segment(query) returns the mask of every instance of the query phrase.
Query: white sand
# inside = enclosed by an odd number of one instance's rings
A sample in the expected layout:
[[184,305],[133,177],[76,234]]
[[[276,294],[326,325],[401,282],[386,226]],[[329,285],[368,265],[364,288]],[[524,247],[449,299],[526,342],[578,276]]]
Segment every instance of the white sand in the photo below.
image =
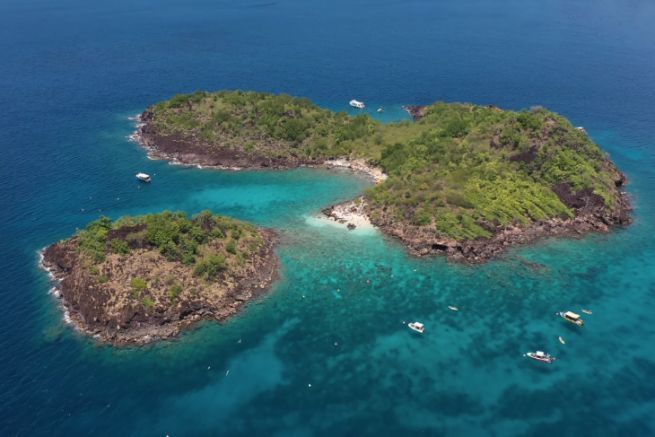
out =
[[385,181],[388,177],[380,168],[369,165],[364,160],[358,159],[353,160],[343,159],[326,160],[323,165],[329,168],[347,168],[357,172],[362,173],[372,178],[375,183],[378,184]]

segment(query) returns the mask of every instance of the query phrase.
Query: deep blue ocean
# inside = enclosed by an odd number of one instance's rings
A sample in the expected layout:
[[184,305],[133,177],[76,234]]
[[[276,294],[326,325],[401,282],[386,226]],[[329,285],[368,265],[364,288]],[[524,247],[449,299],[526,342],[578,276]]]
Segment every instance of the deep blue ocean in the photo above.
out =
[[[383,435],[512,436],[516,435],[637,436],[655,435],[655,4],[650,0],[322,0],[116,0],[109,2],[73,0],[1,0],[0,15],[0,435],[188,436],[193,435]],[[130,118],[151,104],[181,92],[238,88],[303,95],[330,109],[345,110],[351,97],[385,108],[384,121],[406,118],[399,106],[444,100],[492,104],[514,110],[541,104],[581,124],[626,173],[636,209],[634,226],[578,240],[553,240],[511,251],[499,260],[474,267],[409,257],[400,245],[375,231],[347,231],[314,218],[323,206],[356,196],[370,183],[351,174],[308,169],[280,172],[223,172],[175,166],[149,159],[128,137],[135,127]],[[113,217],[167,210],[194,212],[206,209],[252,221],[280,232],[281,278],[269,294],[226,323],[204,323],[177,339],[138,349],[100,346],[66,326],[46,274],[39,269],[37,251],[103,214]],[[553,316],[557,310],[591,308],[584,329],[575,329]],[[560,358],[549,366],[522,357],[526,351],[543,349]],[[413,336],[402,322],[423,320],[427,333]],[[140,185],[133,177],[140,170],[154,175],[152,185]]]

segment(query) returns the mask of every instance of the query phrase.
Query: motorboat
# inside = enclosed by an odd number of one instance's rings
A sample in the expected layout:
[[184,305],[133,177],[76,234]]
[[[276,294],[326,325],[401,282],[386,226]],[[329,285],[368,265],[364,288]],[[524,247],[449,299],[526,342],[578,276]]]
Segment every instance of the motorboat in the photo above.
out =
[[454,306],[448,306],[448,309],[452,311],[459,311],[458,307]]
[[537,361],[548,363],[553,363],[556,359],[557,358],[551,356],[551,355],[542,351],[538,351],[534,352],[529,352],[525,354],[528,357]]
[[584,325],[584,323],[579,314],[574,313],[570,311],[565,311],[567,312],[560,312],[557,314],[565,320],[580,327]]
[[136,174],[136,177],[139,181],[144,182],[151,182],[151,176],[145,173],[141,173],[141,172]]
[[350,106],[359,109],[364,109],[365,107],[365,106],[364,102],[356,100],[357,99],[351,99],[349,103]]
[[565,343],[566,345],[566,343],[562,336],[559,336],[558,339],[560,343],[564,345]]
[[378,113],[380,113],[384,112],[384,109],[381,107],[380,106],[377,110]]
[[588,309],[582,309],[581,311],[585,314],[591,315],[592,313],[592,311]]
[[408,322],[408,327],[414,331],[422,334],[424,331],[424,326],[422,323],[418,322],[410,322],[409,324]]

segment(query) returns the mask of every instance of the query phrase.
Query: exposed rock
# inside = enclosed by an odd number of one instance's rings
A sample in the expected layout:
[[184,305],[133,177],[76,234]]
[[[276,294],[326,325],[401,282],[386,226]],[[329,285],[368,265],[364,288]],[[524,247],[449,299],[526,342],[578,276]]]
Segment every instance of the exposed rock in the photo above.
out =
[[509,157],[509,160],[513,162],[518,162],[529,163],[535,160],[537,156],[538,147],[534,145],[529,148],[521,152],[515,154]]
[[366,200],[362,197],[357,198],[357,199],[339,204],[333,205],[323,209],[322,212],[325,216],[341,224],[346,224],[347,230],[353,230],[359,227],[360,228],[373,227],[366,212]]
[[428,108],[428,106],[422,105],[407,105],[403,106],[403,108],[406,112],[407,111],[414,120],[418,120],[422,118],[425,114]]
[[[243,304],[263,294],[277,277],[278,260],[274,253],[275,234],[268,230],[260,230],[263,240],[258,252],[254,253],[239,270],[225,274],[215,283],[206,283],[192,275],[193,268],[178,262],[167,261],[157,250],[137,249],[126,255],[111,254],[101,263],[90,270],[86,259],[80,256],[76,237],[48,246],[44,251],[42,264],[55,278],[63,307],[72,325],[78,330],[93,336],[100,341],[120,345],[144,344],[157,340],[176,336],[182,330],[203,319],[222,320],[235,314]],[[129,282],[135,276],[146,278],[153,305],[144,305],[143,301],[130,295]],[[178,299],[172,300],[167,296],[168,285],[165,278],[173,278],[184,290]]]
[[403,224],[391,218],[377,216],[371,217],[371,222],[385,233],[400,240],[412,254],[417,256],[444,255],[450,260],[471,263],[481,263],[500,255],[510,247],[527,244],[543,238],[552,237],[577,237],[593,232],[608,232],[612,226],[622,226],[630,223],[630,203],[626,194],[620,194],[619,204],[613,212],[609,213],[599,205],[597,195],[585,191],[572,193],[564,187],[559,187],[562,193],[569,202],[568,206],[575,209],[576,216],[572,218],[554,218],[524,226],[495,227],[492,237],[461,241],[439,238],[433,229]]

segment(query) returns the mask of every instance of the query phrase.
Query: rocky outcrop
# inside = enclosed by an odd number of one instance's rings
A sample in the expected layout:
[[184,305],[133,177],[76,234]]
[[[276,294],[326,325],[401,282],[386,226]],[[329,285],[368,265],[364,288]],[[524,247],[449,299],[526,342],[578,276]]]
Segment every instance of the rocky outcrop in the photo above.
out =
[[[190,138],[179,135],[163,135],[159,133],[156,127],[152,122],[153,114],[150,110],[146,110],[140,115],[137,130],[133,133],[131,138],[145,148],[150,159],[161,159],[176,164],[229,170],[260,169],[280,170],[301,167],[318,167],[330,169],[344,168],[371,178],[376,183],[380,183],[387,179],[387,175],[379,168],[370,164],[365,159],[314,159],[303,156],[264,156],[252,153],[247,153],[205,142],[197,138]],[[269,149],[274,150],[276,145],[271,145]]]
[[425,114],[428,108],[428,106],[422,105],[406,105],[402,107],[405,111],[409,113],[412,118],[416,121],[422,118]]
[[372,225],[366,212],[366,201],[362,196],[356,199],[324,208],[322,212],[326,217],[346,226],[348,230],[353,230],[357,228],[371,228]]
[[[290,156],[265,156],[241,151],[215,144],[208,143],[199,138],[191,138],[177,134],[164,135],[160,134],[155,125],[151,123],[153,115],[151,111],[146,110],[141,114],[138,127],[132,138],[146,149],[150,158],[166,160],[176,164],[236,170],[243,169],[281,169],[294,168],[304,165],[319,165],[322,161],[304,157]],[[270,145],[270,149],[275,150],[274,145]]]
[[[556,218],[532,223],[526,226],[495,227],[490,225],[488,229],[493,233],[492,237],[461,241],[441,238],[437,235],[435,229],[410,225],[379,213],[366,210],[372,223],[385,233],[400,240],[407,248],[409,252],[416,256],[445,255],[449,260],[473,263],[480,263],[500,255],[507,249],[514,246],[528,244],[540,239],[551,237],[579,237],[592,232],[608,232],[613,226],[624,226],[631,223],[631,205],[627,194],[622,192],[617,193],[617,204],[610,210],[604,206],[603,199],[589,190],[572,191],[569,184],[559,184],[553,188],[564,204],[574,210],[575,218]],[[617,187],[623,186],[627,181],[623,174],[617,172],[615,182]]]
[[[88,260],[80,255],[77,237],[48,246],[43,253],[43,267],[49,271],[56,281],[57,294],[67,315],[66,319],[79,331],[91,335],[99,341],[119,345],[136,345],[176,336],[184,329],[203,319],[222,320],[233,315],[247,302],[263,294],[277,277],[278,261],[274,251],[275,234],[268,230],[262,230],[263,244],[239,269],[224,272],[214,284],[193,276],[192,268],[181,263],[168,261],[157,251],[145,248],[133,250],[129,255],[109,255],[106,260],[97,265],[89,266]],[[145,278],[148,288],[150,301],[146,301],[130,289],[130,278],[137,277]],[[173,284],[181,288],[179,296],[171,296],[169,290]]]

